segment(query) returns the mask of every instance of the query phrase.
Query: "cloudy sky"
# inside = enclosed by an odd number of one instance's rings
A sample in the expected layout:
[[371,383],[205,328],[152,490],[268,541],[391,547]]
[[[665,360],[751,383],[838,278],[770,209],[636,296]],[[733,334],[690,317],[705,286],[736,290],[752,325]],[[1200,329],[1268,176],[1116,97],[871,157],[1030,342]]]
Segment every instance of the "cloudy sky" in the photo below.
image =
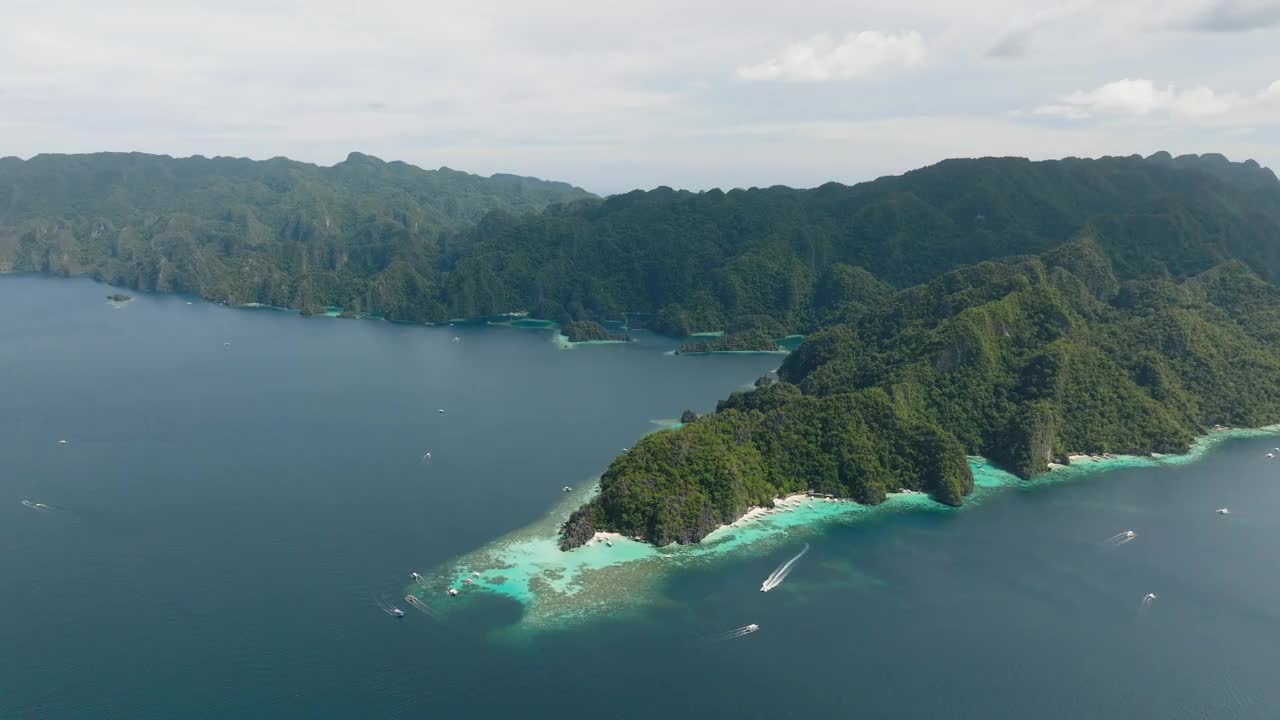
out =
[[570,1],[308,0],[135,1],[3,0],[0,27],[0,156],[124,149],[183,155],[284,156],[329,165],[354,150],[432,168],[444,165],[477,173],[510,172],[571,181],[601,194],[664,185],[692,188],[860,181],[953,157],[997,154],[1048,157],[1217,151],[1280,168],[1280,0],[1132,0],[1045,2],[1002,0],[718,0]]

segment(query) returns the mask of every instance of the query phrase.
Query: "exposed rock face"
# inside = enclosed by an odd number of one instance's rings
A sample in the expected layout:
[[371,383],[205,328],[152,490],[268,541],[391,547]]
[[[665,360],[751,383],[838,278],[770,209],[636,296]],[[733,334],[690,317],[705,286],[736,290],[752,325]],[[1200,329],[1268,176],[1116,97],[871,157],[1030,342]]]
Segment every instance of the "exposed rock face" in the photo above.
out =
[[1049,402],[1041,401],[1027,406],[1014,416],[1006,435],[1005,457],[1001,458],[1018,476],[1027,479],[1036,474],[1047,470],[1049,463],[1054,457],[1055,417],[1053,406]]
[[587,504],[572,513],[562,528],[560,549],[566,551],[583,545],[595,535],[596,528],[592,519],[594,506]]

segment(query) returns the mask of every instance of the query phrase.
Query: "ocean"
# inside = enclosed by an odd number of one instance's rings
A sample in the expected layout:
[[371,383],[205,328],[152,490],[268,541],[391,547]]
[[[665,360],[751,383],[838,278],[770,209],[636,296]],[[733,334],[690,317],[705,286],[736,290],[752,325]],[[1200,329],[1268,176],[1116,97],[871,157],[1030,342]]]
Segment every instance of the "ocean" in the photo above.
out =
[[[637,343],[559,348],[550,330],[475,325],[427,327],[228,308],[178,296],[141,295],[117,308],[105,298],[113,289],[87,280],[0,276],[0,718],[523,718],[890,717],[923,718],[1271,718],[1280,710],[1274,635],[1280,627],[1274,554],[1280,535],[1280,463],[1263,457],[1280,436],[1225,437],[1193,462],[1068,471],[1035,483],[991,481],[959,511],[907,496],[875,509],[820,507],[762,518],[757,529],[727,529],[705,547],[659,551],[626,540],[559,558],[540,545],[616,453],[690,409],[701,411],[779,365],[778,355],[671,356],[675,341],[641,333]],[[761,581],[809,545],[779,586],[761,594]],[[413,589],[431,614],[416,611],[401,599]],[[758,631],[726,640],[723,634],[751,623]],[[398,605],[408,616],[394,620],[379,605]],[[1107,540],[1126,529],[1137,536],[1122,545]],[[450,599],[440,582],[463,588]]]

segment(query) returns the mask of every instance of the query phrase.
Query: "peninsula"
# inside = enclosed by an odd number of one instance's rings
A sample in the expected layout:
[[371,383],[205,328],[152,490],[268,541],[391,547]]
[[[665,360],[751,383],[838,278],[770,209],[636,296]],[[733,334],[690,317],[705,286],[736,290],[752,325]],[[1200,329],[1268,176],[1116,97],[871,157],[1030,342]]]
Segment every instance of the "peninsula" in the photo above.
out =
[[[599,531],[617,532],[658,544],[696,542],[755,507],[772,507],[776,498],[808,491],[874,505],[899,490],[923,491],[942,504],[959,505],[974,486],[966,455],[984,455],[1026,479],[1075,454],[1185,453],[1194,439],[1217,425],[1252,427],[1280,421],[1280,264],[1269,253],[1280,244],[1280,184],[1267,169],[1222,160],[1153,158],[1117,161],[1110,170],[1139,173],[1150,183],[1142,197],[1100,197],[1092,208],[1077,195],[1061,196],[1052,207],[1064,241],[1042,250],[1008,222],[1014,197],[955,181],[950,206],[972,225],[989,228],[988,243],[1022,241],[1023,253],[950,269],[923,283],[885,293],[883,286],[845,303],[782,364],[779,381],[736,393],[694,424],[647,436],[614,460],[601,479],[600,494],[572,514],[561,530],[561,548],[574,548]],[[964,254],[963,247],[939,243],[950,258]],[[1085,219],[1067,222],[1068,210]]]

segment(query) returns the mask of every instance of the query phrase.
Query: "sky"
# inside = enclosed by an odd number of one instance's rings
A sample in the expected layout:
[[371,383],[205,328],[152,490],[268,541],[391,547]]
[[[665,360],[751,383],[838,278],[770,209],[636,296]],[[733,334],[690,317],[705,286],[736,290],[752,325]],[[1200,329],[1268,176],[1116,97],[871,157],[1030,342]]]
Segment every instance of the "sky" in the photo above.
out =
[[663,185],[692,189],[858,182],[956,157],[1016,155],[1037,159],[1076,156],[1220,152],[1280,169],[1280,0],[1131,0],[1048,2],[1000,0],[709,0],[581,1],[222,0],[210,2],[116,0],[5,0],[0,27],[0,155],[113,151],[290,158],[328,165],[355,151],[430,168],[445,166],[486,175],[500,171],[563,180],[602,194]]

